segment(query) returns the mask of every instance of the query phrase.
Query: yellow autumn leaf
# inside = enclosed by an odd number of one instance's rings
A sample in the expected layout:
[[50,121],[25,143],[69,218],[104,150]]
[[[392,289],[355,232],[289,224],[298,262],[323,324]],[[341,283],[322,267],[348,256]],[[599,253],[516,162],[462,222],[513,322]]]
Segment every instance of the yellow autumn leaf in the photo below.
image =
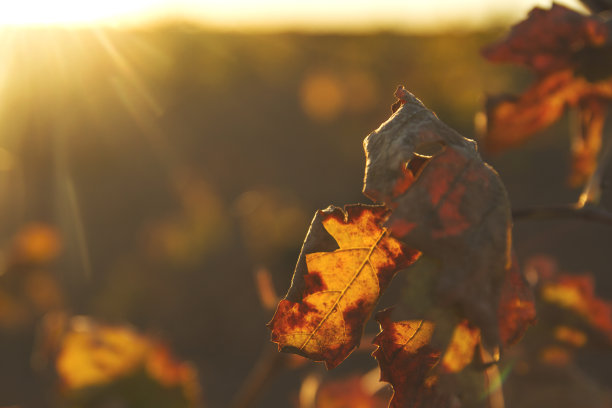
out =
[[[292,351],[318,361],[325,361],[328,368],[334,367],[344,360],[358,344],[365,324],[381,294],[397,270],[406,267],[415,261],[420,253],[409,249],[389,235],[388,231],[381,226],[389,211],[381,206],[352,205],[346,207],[346,213],[338,208],[330,208],[316,214],[302,251],[306,267],[302,269],[299,263],[295,274],[292,288],[286,298],[280,301],[276,314],[269,324],[272,330],[272,341],[276,342],[281,350]],[[324,234],[333,237],[336,246],[334,250],[308,252],[311,242],[319,242]]]

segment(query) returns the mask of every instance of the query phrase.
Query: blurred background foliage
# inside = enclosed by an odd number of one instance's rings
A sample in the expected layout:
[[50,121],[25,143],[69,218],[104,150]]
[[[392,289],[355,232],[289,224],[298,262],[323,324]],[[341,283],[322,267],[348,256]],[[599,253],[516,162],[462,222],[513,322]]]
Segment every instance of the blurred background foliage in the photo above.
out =
[[[161,338],[180,360],[190,360],[189,382],[199,384],[206,407],[228,406],[263,350],[270,347],[266,325],[272,314],[260,301],[253,272],[266,267],[278,292],[287,288],[309,222],[316,209],[368,200],[360,194],[364,164],[362,139],[389,116],[395,88],[402,83],[463,136],[474,138],[474,117],[482,108],[485,93],[523,89],[531,79],[524,70],[489,65],[479,54],[481,47],[502,35],[504,29],[424,35],[384,32],[357,34],[244,33],[215,31],[179,21],[128,30],[40,28],[5,29],[0,42],[0,136],[0,406],[43,407],[60,405],[62,391],[56,387],[51,362],[69,336],[52,333],[70,330],[69,315],[86,315],[105,324],[110,333],[146,333],[146,345]],[[570,116],[518,150],[485,159],[496,167],[507,186],[513,206],[573,202],[579,192],[566,187],[569,158],[569,131],[576,121]],[[516,225],[514,242],[521,261],[536,253],[550,254],[569,270],[590,271],[596,276],[599,294],[612,293],[609,262],[605,260],[612,237],[609,227],[570,221],[533,221]],[[293,406],[298,402],[303,373],[297,370],[275,379],[265,391],[258,406]],[[578,361],[601,379],[612,378],[610,360],[591,354]],[[147,381],[148,349],[138,349],[131,381]],[[365,354],[334,370],[340,375],[358,369],[363,374],[376,364]],[[108,338],[98,330],[96,344],[104,349]]]

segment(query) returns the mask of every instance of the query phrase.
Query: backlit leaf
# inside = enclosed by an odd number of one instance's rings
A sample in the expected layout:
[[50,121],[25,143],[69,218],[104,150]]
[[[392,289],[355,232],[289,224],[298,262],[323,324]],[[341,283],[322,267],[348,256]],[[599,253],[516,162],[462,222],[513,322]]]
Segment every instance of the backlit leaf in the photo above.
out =
[[85,318],[78,318],[73,321],[73,330],[69,331],[63,339],[60,352],[57,359],[57,370],[65,385],[69,388],[78,388],[106,383],[134,371],[144,360],[149,351],[151,346],[148,340],[131,329],[127,327],[100,326]]
[[533,85],[519,97],[499,97],[489,100],[487,108],[488,124],[487,134],[484,140],[486,147],[493,151],[497,151],[518,145],[523,142],[534,133],[543,129],[558,120],[568,106],[576,106],[581,99],[599,95],[605,95],[612,98],[612,81],[605,81],[597,83],[590,83],[583,78],[575,77],[570,70],[556,72],[547,76]]
[[512,63],[528,67],[539,74],[545,74],[575,66],[576,60],[571,56],[581,49],[588,47],[596,47],[604,45],[607,41],[609,36],[609,29],[601,19],[579,13],[554,2],[550,10],[537,7],[531,10],[527,18],[514,26],[506,38],[499,42],[491,45],[483,50],[485,57],[493,62]]
[[[328,368],[334,367],[347,357],[359,343],[365,322],[369,317],[377,301],[396,271],[413,263],[418,255],[417,251],[411,250],[389,235],[388,230],[380,226],[389,213],[383,206],[346,206],[346,213],[338,208],[331,207],[316,214],[306,239],[289,293],[279,304],[276,312],[269,325],[272,331],[272,341],[276,342],[281,350],[292,351],[318,361],[325,361]],[[327,248],[316,248],[322,246],[322,241]]]
[[483,53],[492,62],[508,62],[526,66],[537,74],[536,82],[519,96],[494,96],[487,101],[487,129],[483,139],[487,148],[495,151],[518,145],[534,134],[558,120],[569,107],[574,108],[578,111],[580,126],[573,136],[572,145],[572,171],[569,182],[576,186],[584,183],[595,171],[601,144],[602,130],[608,102],[612,100],[612,23],[597,16],[589,16],[581,14],[554,3],[550,10],[534,8],[526,20],[516,25],[505,39],[486,48]]
[[536,315],[535,302],[534,296],[528,284],[520,271],[516,257],[513,258],[511,267],[507,269],[502,289],[498,312],[500,337],[502,346],[507,346],[515,343],[523,336],[529,325],[535,324]]
[[468,321],[464,320],[456,326],[448,346],[442,359],[441,363],[443,371],[453,373],[459,372],[472,362],[475,350],[480,341],[480,330],[470,325]]
[[394,394],[390,404],[390,408],[408,407],[436,407],[445,405],[432,405],[437,398],[435,387],[438,378],[433,371],[441,356],[441,352],[429,345],[434,331],[434,323],[420,320],[395,322],[390,319],[391,310],[388,309],[377,314],[377,319],[382,330],[373,342],[379,348],[372,354],[378,361],[381,371],[381,380],[389,383],[393,386]]
[[378,361],[381,371],[381,381],[389,382],[395,391],[389,407],[440,407],[459,406],[459,400],[446,389],[438,387],[441,376],[458,373],[473,361],[475,351],[480,343],[480,330],[463,321],[456,325],[445,352],[433,346],[432,341],[436,327],[435,323],[423,320],[417,320],[393,322],[390,318],[391,308],[378,313],[376,317],[382,330],[372,342],[378,346],[373,355]]
[[[99,324],[86,317],[74,317],[71,322],[71,328],[61,337],[56,363],[57,370],[68,399],[74,398],[81,401],[94,400],[101,394],[114,395],[129,406],[162,406],[193,407],[200,403],[200,389],[195,368],[189,363],[180,361],[173,357],[166,346],[155,339],[139,333],[130,327],[121,325],[113,326]],[[160,399],[153,405],[146,401]]]
[[[374,354],[381,368],[381,379],[392,384],[395,393],[390,407],[457,407],[461,400],[446,386],[438,386],[440,381],[458,377],[478,377],[477,381],[467,381],[476,387],[470,396],[484,391],[488,371],[495,371],[499,348],[514,343],[534,320],[535,311],[529,288],[512,258],[510,208],[505,188],[496,172],[480,159],[475,142],[462,136],[442,122],[414,96],[401,86],[395,94],[400,100],[389,119],[365,139],[366,166],[363,193],[382,206],[349,205],[345,211],[332,207],[317,213],[308,232],[288,294],[280,302],[269,327],[280,350],[294,352],[334,367],[344,360],[359,343],[365,322],[396,271],[411,265],[422,254],[431,260],[435,273],[426,274],[423,295],[432,300],[419,310],[426,317],[392,322],[388,310],[378,315],[381,331],[374,341],[378,347]],[[476,350],[480,351],[479,362],[487,365],[487,371],[465,370],[475,359]]]
[[393,210],[386,223],[393,234],[408,245],[439,261],[441,266],[433,296],[439,305],[455,308],[474,325],[481,329],[484,340],[490,345],[499,344],[499,325],[497,312],[504,278],[510,264],[511,238],[511,224],[509,204],[505,189],[496,172],[482,160],[473,141],[462,136],[441,121],[415,97],[403,88],[399,88],[396,94],[402,104],[389,120],[367,137],[364,143],[367,158],[364,193],[372,199],[383,202]]

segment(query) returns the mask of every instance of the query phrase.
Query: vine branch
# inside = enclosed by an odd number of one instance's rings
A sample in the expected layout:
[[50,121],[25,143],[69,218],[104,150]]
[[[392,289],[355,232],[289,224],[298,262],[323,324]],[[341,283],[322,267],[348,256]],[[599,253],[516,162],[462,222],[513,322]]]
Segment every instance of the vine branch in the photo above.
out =
[[588,205],[582,206],[574,204],[568,205],[541,206],[527,207],[513,210],[512,215],[514,220],[535,219],[547,219],[570,218],[574,218],[592,222],[595,222],[607,225],[612,225],[612,212],[599,207]]

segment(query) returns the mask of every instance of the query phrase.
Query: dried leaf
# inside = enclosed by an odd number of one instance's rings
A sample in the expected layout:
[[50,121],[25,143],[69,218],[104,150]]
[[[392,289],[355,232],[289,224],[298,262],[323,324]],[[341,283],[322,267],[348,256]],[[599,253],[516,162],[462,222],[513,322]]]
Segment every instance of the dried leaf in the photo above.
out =
[[[447,331],[441,318],[392,322],[387,311],[378,316],[382,331],[373,342],[379,347],[374,354],[379,361],[382,380],[390,382],[396,392],[391,407],[456,407],[461,401],[445,386],[443,391],[436,387],[437,382],[461,371],[472,362],[477,347],[481,355],[496,356],[500,345],[506,345],[519,338],[535,316],[528,286],[511,260],[511,217],[506,191],[497,173],[480,158],[474,141],[465,138],[443,123],[414,96],[400,86],[396,93],[400,101],[390,119],[365,139],[364,144],[367,160],[363,194],[384,205],[372,206],[354,205],[346,207],[346,214],[334,206],[317,213],[308,232],[288,294],[280,303],[271,323],[272,339],[279,348],[325,362],[328,368],[336,367],[358,344],[365,321],[396,271],[412,264],[422,254],[435,261],[436,273],[431,276],[433,302],[423,312],[427,315],[437,307],[451,311],[454,332]],[[506,313],[511,314],[507,322],[499,320]],[[481,389],[484,377],[481,371],[478,376]],[[435,327],[437,340],[431,343]],[[486,364],[497,361],[491,357]]]
[[605,99],[612,99],[612,78],[594,83],[588,82],[584,77],[576,77],[570,69],[552,73],[534,84],[518,98],[510,97],[500,97],[489,99],[487,106],[487,131],[483,141],[489,151],[498,151],[519,145],[535,133],[547,127],[559,119],[568,107],[576,107],[579,111],[581,126],[572,143],[573,171],[570,181],[574,186],[580,184],[594,171],[601,143],[601,137],[606,109]]
[[377,301],[396,271],[413,263],[418,256],[418,252],[409,249],[392,237],[381,225],[388,215],[388,210],[381,206],[352,205],[346,207],[345,212],[338,208],[331,207],[315,214],[302,251],[289,293],[279,304],[276,312],[269,326],[272,331],[272,341],[278,343],[280,350],[294,352],[318,361],[325,361],[328,368],[333,368],[346,358],[359,343],[365,322],[369,317]]
[[[395,94],[403,103],[388,121],[367,137],[364,143],[367,158],[364,193],[374,200],[383,202],[393,210],[386,223],[394,235],[407,244],[440,261],[441,268],[434,294],[438,304],[456,309],[473,324],[481,329],[485,342],[490,345],[499,345],[498,320],[497,312],[506,269],[510,266],[511,234],[511,221],[507,194],[497,173],[480,158],[474,141],[465,138],[442,122],[415,97],[401,87]],[[409,176],[414,180],[410,183],[404,182]],[[409,186],[397,190],[397,184]]]
[[512,266],[507,269],[504,282],[502,289],[500,302],[498,310],[499,327],[501,343],[504,346],[512,345],[519,341],[529,326],[535,324],[536,316],[535,301],[534,296],[529,286],[524,277],[521,273],[515,256],[513,256]]
[[493,62],[498,62],[512,63],[528,67],[541,75],[575,66],[576,61],[573,55],[579,50],[589,47],[598,47],[604,45],[609,39],[609,30],[603,20],[594,16],[586,16],[554,2],[550,10],[537,7],[531,10],[526,20],[515,25],[507,37],[501,41],[485,48],[483,52],[484,56]]
[[463,321],[456,325],[449,343],[444,352],[431,344],[437,326],[433,322],[417,320],[393,322],[390,318],[391,308],[378,313],[376,317],[382,330],[372,342],[378,346],[373,355],[378,361],[381,372],[381,381],[389,382],[395,391],[389,407],[440,407],[459,406],[460,402],[449,390],[438,387],[441,377],[445,375],[459,373],[472,362],[477,347],[480,343],[480,330]]
[[582,99],[590,99],[600,96],[612,98],[612,80],[595,83],[591,83],[580,77],[574,77],[572,71],[566,70],[556,72],[547,76],[533,85],[518,98],[510,97],[500,97],[489,99],[487,106],[487,133],[484,139],[485,145],[490,151],[497,151],[518,145],[523,142],[534,133],[545,128],[559,119],[568,106],[577,106]]
[[447,405],[435,404],[438,397],[435,388],[437,377],[433,370],[440,360],[441,352],[435,349],[429,344],[433,335],[434,324],[426,321],[409,321],[393,322],[390,318],[391,310],[387,309],[377,314],[376,318],[382,330],[372,343],[378,346],[373,355],[378,361],[381,371],[381,380],[389,383],[393,386],[394,392],[389,408],[410,407],[441,407]]
[[487,102],[487,129],[483,139],[487,148],[493,151],[497,151],[520,144],[532,135],[558,120],[569,107],[577,108],[580,120],[580,127],[572,139],[572,171],[569,181],[572,186],[584,184],[595,171],[600,150],[603,125],[608,102],[612,100],[612,24],[596,16],[586,16],[554,3],[550,10],[534,8],[526,20],[514,26],[507,38],[484,49],[484,56],[494,62],[509,62],[526,66],[537,74],[537,81],[519,97],[507,96],[491,97]]

